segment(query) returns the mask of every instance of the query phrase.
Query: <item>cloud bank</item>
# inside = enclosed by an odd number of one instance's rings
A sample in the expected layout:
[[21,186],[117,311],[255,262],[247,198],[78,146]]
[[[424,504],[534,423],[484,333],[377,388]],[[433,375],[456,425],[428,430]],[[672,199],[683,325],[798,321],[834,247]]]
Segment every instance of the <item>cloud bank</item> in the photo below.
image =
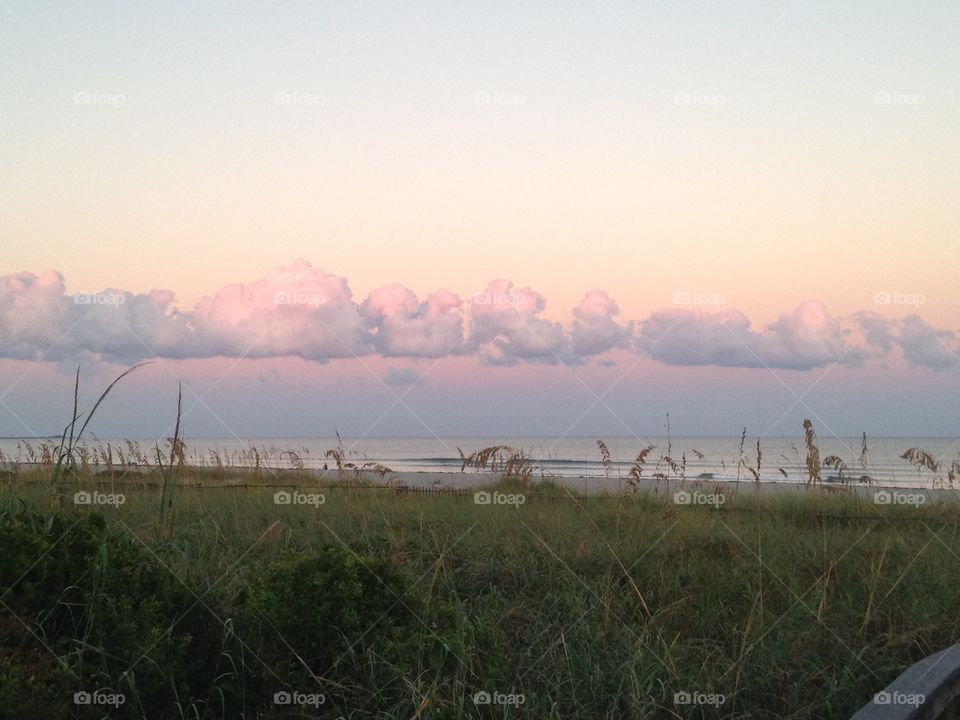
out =
[[[289,266],[276,268],[254,282],[229,284],[187,310],[176,307],[174,293],[166,289],[140,293],[110,288],[94,293],[67,293],[64,276],[53,270],[37,275],[26,271],[0,277],[0,358],[57,361],[87,354],[122,363],[147,358],[267,357],[296,356],[314,361],[371,355],[395,358],[437,358],[449,355],[472,355],[497,366],[525,362],[578,364],[614,350],[629,351],[670,365],[773,368],[808,370],[836,363],[853,367],[899,352],[909,364],[941,370],[960,365],[960,337],[952,330],[932,328],[918,314],[895,320],[867,310],[845,318],[831,316],[821,302],[808,301],[764,327],[755,328],[741,311],[733,309],[713,313],[685,307],[662,309],[639,321],[623,319],[616,301],[601,289],[588,290],[566,324],[543,317],[547,300],[531,287],[517,287],[508,279],[491,280],[483,291],[466,300],[443,288],[422,299],[399,283],[375,289],[364,299],[355,299],[346,280],[299,259]],[[396,370],[392,382],[411,381]]]

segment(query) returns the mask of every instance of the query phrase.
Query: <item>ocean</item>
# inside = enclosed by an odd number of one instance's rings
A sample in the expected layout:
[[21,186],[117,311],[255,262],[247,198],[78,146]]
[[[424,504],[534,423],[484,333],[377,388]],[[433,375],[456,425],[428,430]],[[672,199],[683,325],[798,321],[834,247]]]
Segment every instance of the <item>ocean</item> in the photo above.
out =
[[[656,437],[645,438],[605,437],[611,463],[604,465],[595,437],[434,437],[294,438],[187,438],[186,461],[203,467],[216,465],[281,468],[299,465],[309,469],[335,468],[335,462],[325,452],[341,444],[350,462],[379,462],[395,471],[460,472],[462,456],[493,445],[506,445],[526,453],[532,459],[536,476],[626,479],[639,451],[654,444],[643,467],[643,477],[653,477],[656,472],[695,479],[754,481],[754,475],[747,467],[757,470],[757,440],[748,436],[741,447],[741,437]],[[865,455],[861,437],[839,438],[816,438],[821,461],[835,455],[844,467],[822,467],[824,481],[869,476],[874,482],[887,485],[934,485],[947,482],[947,470],[960,456],[960,438],[867,438]],[[802,482],[806,476],[807,451],[803,437],[767,437],[760,440],[759,479],[766,482]],[[156,440],[91,439],[83,444],[101,457],[109,444],[114,464],[133,461],[152,464]],[[0,461],[24,463],[39,462],[43,440],[0,439]],[[910,448],[922,448],[943,465],[939,473],[919,468],[901,457]],[[665,458],[669,455],[676,465],[669,470]]]

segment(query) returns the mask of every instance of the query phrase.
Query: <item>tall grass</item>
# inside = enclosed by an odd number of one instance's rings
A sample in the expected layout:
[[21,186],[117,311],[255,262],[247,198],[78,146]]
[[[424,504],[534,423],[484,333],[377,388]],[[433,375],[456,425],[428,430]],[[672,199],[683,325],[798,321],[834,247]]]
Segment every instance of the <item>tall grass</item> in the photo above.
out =
[[[301,691],[317,688],[328,697],[327,704],[309,717],[490,717],[489,709],[519,717],[846,718],[913,660],[959,639],[954,588],[960,583],[958,507],[948,504],[911,511],[859,502],[854,497],[733,495],[722,510],[677,507],[659,495],[573,496],[548,484],[525,487],[527,502],[519,509],[475,505],[469,496],[358,492],[351,483],[329,490],[321,508],[276,507],[269,488],[211,490],[190,484],[178,487],[176,525],[169,537],[151,532],[156,522],[156,488],[130,489],[126,505],[100,514],[109,529],[163,561],[170,589],[187,585],[203,600],[198,619],[220,667],[174,699],[153,672],[182,676],[191,658],[176,660],[147,645],[113,646],[126,667],[142,653],[148,652],[134,678],[104,672],[101,685],[120,688],[132,699],[134,681],[148,717],[286,717],[270,698],[296,680],[298,659],[319,631],[310,612],[321,614],[342,595],[277,575],[293,557],[310,558],[331,548],[382,561],[403,575],[403,584],[389,591],[369,574],[370,587],[382,594],[394,623],[417,629],[418,641],[391,658],[385,641],[367,642],[362,630],[375,623],[360,603],[348,609],[362,619],[327,630],[353,648]],[[77,673],[73,649],[95,638],[79,623],[56,630],[39,619],[46,643]],[[239,620],[251,597],[297,602],[254,626]],[[726,702],[718,709],[673,705],[674,694],[684,691],[725,694]],[[0,515],[40,505],[35,484],[0,498]],[[523,693],[524,704],[515,708],[485,708],[472,705],[473,693]],[[6,656],[27,661],[23,653],[48,651],[27,635]],[[120,556],[97,567],[108,587],[126,561]],[[69,694],[46,696],[51,718],[58,706],[74,711]],[[3,600],[19,610],[26,597],[20,585]],[[86,509],[71,511],[67,522],[89,516]],[[55,580],[35,578],[33,593]],[[87,649],[85,664],[96,663],[97,649]],[[110,717],[133,717],[128,706]],[[229,712],[211,700],[222,695]],[[69,596],[72,612],[85,617]]]
[[533,480],[537,471],[544,477],[544,467],[540,465],[524,451],[505,445],[497,445],[484,448],[468,455],[458,448],[461,459],[461,473],[468,467],[478,471],[488,471],[506,478],[517,480],[526,485],[530,484]]
[[[847,472],[844,460],[820,457],[812,422],[804,421],[808,492],[778,496],[724,489],[730,501],[716,508],[675,505],[659,494],[640,492],[656,446],[642,447],[629,470],[628,493],[583,495],[535,478],[539,463],[522,450],[501,445],[461,454],[462,468],[497,473],[501,494],[525,494],[523,505],[475,504],[468,493],[417,495],[360,483],[367,471],[386,478],[390,468],[352,459],[341,441],[325,455],[335,463],[339,484],[326,488],[325,502],[311,506],[277,505],[266,477],[257,473],[248,487],[202,484],[207,477],[237,479],[223,459],[213,469],[187,463],[180,388],[174,432],[165,451],[155,444],[156,469],[124,487],[124,505],[92,512],[86,505],[53,512],[44,509],[45,485],[85,477],[80,441],[92,417],[112,388],[136,366],[115,379],[80,423],[77,377],[72,420],[54,453],[29,449],[43,463],[0,487],[0,598],[10,615],[0,620],[0,717],[100,718],[103,709],[74,705],[71,693],[92,687],[121,689],[131,701],[109,715],[122,718],[324,717],[449,719],[469,716],[541,718],[846,718],[910,663],[960,639],[954,596],[960,580],[960,505],[949,502],[909,508],[875,505],[855,495],[825,495],[821,468]],[[323,692],[326,702],[314,712],[272,705],[273,692],[288,689]],[[686,479],[686,452],[676,462],[670,432],[650,478]],[[953,469],[917,447],[903,454],[923,472],[948,476]],[[524,697],[522,706],[494,707],[473,704],[477,691]],[[683,692],[724,695],[716,708],[677,704]],[[743,431],[739,463],[757,480],[762,472],[759,440],[755,461],[746,456]],[[605,470],[614,462],[605,442],[597,441]],[[250,456],[258,470],[265,457],[254,447]],[[295,473],[300,457],[286,456]],[[866,471],[866,436],[860,462]]]
[[[64,429],[59,445],[52,455],[53,472],[51,476],[51,491],[58,494],[62,482],[78,478],[78,457],[82,465],[87,465],[88,449],[79,446],[82,436],[101,405],[116,385],[127,376],[149,363],[149,360],[130,367],[113,380],[100,395],[89,412],[83,414],[79,410],[79,387],[80,367],[76,370],[71,419]],[[77,423],[82,419],[84,419],[78,430]]]
[[169,525],[177,477],[181,471],[184,463],[184,445],[181,435],[182,407],[182,383],[178,387],[177,410],[173,436],[170,440],[169,462],[166,466],[158,443],[155,448],[157,464],[161,476],[160,483],[159,524],[161,533],[165,535],[171,533],[172,529]]

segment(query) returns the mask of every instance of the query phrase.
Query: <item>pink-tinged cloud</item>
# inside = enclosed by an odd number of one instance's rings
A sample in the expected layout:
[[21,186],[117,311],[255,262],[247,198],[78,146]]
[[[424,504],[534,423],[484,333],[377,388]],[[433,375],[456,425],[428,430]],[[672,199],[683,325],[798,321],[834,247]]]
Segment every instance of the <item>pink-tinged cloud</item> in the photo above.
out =
[[365,333],[359,307],[353,301],[347,280],[313,267],[306,260],[297,260],[291,266],[272,269],[265,277],[252,283],[227,285],[211,297],[202,298],[190,316],[197,334],[207,342],[209,354],[254,357],[295,355],[314,360],[367,354],[370,350],[369,336]]
[[372,291],[361,307],[361,312],[368,321],[371,329],[373,346],[381,355],[397,357],[437,357],[463,351],[464,335],[464,319],[459,310],[463,303],[459,297],[452,292],[441,290],[434,293],[421,303],[413,291],[399,284],[392,284]]
[[0,356],[8,358],[57,360],[85,353],[100,355],[112,360],[126,360],[155,355],[175,357],[199,350],[192,343],[193,334],[187,324],[186,318],[172,309],[173,293],[157,290],[142,295],[110,288],[98,293],[66,294],[64,277],[56,271],[48,271],[38,276],[30,273],[18,273],[0,278]]
[[960,338],[955,331],[933,328],[915,313],[900,320],[885,318],[874,312],[864,311],[854,316],[861,328],[864,338],[881,353],[888,353],[895,347],[900,348],[904,358],[912,365],[943,370],[960,364]]
[[615,318],[621,313],[618,305],[604,290],[594,289],[587,292],[580,304],[573,311],[574,318],[570,333],[573,352],[578,356],[587,356],[600,354],[616,348],[623,348],[628,346],[633,334],[633,323],[620,324]]
[[953,367],[960,363],[960,339],[955,332],[948,330],[940,330],[933,328],[916,315],[911,315],[904,319],[896,341],[902,349],[905,358],[914,365],[920,365],[938,369],[944,369]]
[[471,305],[472,329],[471,341],[478,346],[483,357],[492,364],[510,364],[519,360],[538,360],[544,362],[558,362],[566,354],[567,336],[562,325],[539,316],[545,307],[545,300],[540,294],[528,287],[516,290],[510,280],[498,279],[490,282],[484,291],[474,296]]
[[751,329],[750,320],[740,310],[729,310],[712,314],[697,310],[665,310],[656,312],[643,323],[637,347],[656,359],[669,364],[783,368],[804,370],[835,363],[855,366],[882,353],[864,336],[859,323],[843,321],[829,315],[822,303],[810,301],[802,304],[790,314],[784,314],[761,331]]
[[60,273],[48,271],[39,276],[25,272],[5,276],[0,283],[0,348],[6,358],[27,359],[36,357],[37,349],[53,346],[69,327],[68,307],[64,301],[65,293],[64,279]]
[[[442,289],[420,300],[413,291],[397,283],[378,288],[361,302],[354,300],[347,280],[297,259],[291,266],[276,268],[252,283],[227,285],[189,309],[177,309],[171,290],[136,293],[118,289],[68,295],[61,273],[16,273],[0,278],[0,358],[60,360],[89,354],[115,362],[145,358],[296,357],[322,362],[334,358],[377,356],[388,358],[436,358],[451,355],[473,356],[492,366],[522,362],[575,364],[616,350],[637,353],[669,365],[785,368],[805,370],[836,363],[854,368],[870,360],[898,355],[910,364],[943,370],[960,364],[960,337],[954,331],[930,327],[917,314],[895,320],[867,310],[846,318],[831,316],[821,302],[808,301],[763,328],[753,328],[745,313],[734,309],[715,313],[679,308],[659,310],[640,322],[622,319],[617,302],[601,289],[587,291],[567,325],[542,317],[547,301],[531,287],[516,288],[509,279],[493,280],[466,305],[456,294]],[[409,379],[399,370],[394,370],[393,382]]]

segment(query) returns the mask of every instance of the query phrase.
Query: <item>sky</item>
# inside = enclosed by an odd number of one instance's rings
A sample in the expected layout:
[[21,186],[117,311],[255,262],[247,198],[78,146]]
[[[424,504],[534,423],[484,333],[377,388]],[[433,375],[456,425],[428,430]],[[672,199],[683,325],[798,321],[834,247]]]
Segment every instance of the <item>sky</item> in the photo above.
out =
[[190,431],[203,436],[417,435],[649,435],[661,432],[667,412],[679,435],[798,434],[806,416],[826,435],[954,436],[960,428],[960,311],[957,201],[960,140],[960,7],[956,3],[768,2],[350,2],[32,3],[0,0],[0,419],[0,436],[59,433],[68,417],[75,368],[87,404],[127,365],[154,360],[120,386],[92,428],[102,436],[163,436],[182,381]]

